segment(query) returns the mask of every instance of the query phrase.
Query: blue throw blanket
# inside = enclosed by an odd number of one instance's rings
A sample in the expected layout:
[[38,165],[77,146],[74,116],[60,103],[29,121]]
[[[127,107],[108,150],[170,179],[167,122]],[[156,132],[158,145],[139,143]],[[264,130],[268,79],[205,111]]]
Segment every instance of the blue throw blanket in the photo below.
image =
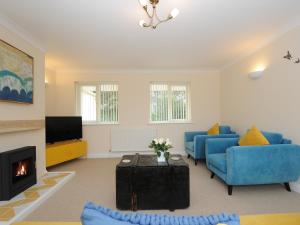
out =
[[175,216],[151,214],[133,213],[126,214],[110,209],[99,206],[92,203],[87,203],[81,216],[81,220],[83,225],[216,225],[219,223],[223,223],[229,225],[240,225],[239,216],[235,215],[222,214],[218,215],[204,216]]

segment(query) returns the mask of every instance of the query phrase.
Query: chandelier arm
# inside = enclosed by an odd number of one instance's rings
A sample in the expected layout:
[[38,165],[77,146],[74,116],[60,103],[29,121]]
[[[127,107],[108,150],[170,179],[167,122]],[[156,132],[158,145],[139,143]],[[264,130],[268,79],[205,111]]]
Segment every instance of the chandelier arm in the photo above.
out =
[[146,24],[146,23],[143,25],[145,28],[152,27],[152,26],[151,22],[150,24]]
[[156,27],[162,23],[166,22],[172,19],[173,17],[172,16],[168,16],[167,18],[162,20],[160,19],[159,18],[156,13],[155,11],[155,16],[158,22],[154,25],[151,26],[153,27],[151,28],[156,29]]
[[168,16],[166,19],[162,20],[160,20],[160,23],[166,22],[172,19],[174,17]]
[[148,24],[146,23],[143,24],[143,27],[148,28],[149,27],[153,27],[153,17],[149,17],[151,18],[149,23]]
[[153,29],[157,29],[155,28],[162,23],[164,22],[162,21],[158,21],[156,24],[151,26]]
[[155,5],[153,8],[153,17],[155,17],[157,21],[161,22],[161,19],[158,17]]
[[155,14],[155,6],[153,6],[152,16],[151,14],[150,18],[150,22],[148,27],[153,27],[154,20]]
[[149,18],[151,18],[151,16],[148,10],[147,6],[143,6],[144,11],[145,11]]

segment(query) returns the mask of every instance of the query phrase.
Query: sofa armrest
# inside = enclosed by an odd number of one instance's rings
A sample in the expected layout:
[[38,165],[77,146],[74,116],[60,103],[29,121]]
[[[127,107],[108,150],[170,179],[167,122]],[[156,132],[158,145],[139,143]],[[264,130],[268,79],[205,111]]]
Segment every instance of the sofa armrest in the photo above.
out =
[[194,141],[194,137],[197,135],[207,135],[207,132],[205,131],[195,131],[191,132],[185,132],[184,134],[184,138],[185,142],[190,142]]
[[206,140],[206,156],[207,158],[209,154],[212,154],[225,153],[227,148],[238,145],[238,142],[239,138],[210,138]]
[[212,139],[212,138],[216,139],[221,138],[234,138],[238,137],[238,135],[232,134],[222,134],[218,135],[196,135],[194,138],[194,152],[196,157],[198,157],[205,158],[206,154],[205,151],[206,145],[205,147],[207,139]]
[[296,181],[300,174],[300,146],[289,144],[280,144],[278,145],[254,146],[239,146],[228,148],[226,152],[227,170],[227,183],[233,185],[261,184],[270,183],[280,183]]

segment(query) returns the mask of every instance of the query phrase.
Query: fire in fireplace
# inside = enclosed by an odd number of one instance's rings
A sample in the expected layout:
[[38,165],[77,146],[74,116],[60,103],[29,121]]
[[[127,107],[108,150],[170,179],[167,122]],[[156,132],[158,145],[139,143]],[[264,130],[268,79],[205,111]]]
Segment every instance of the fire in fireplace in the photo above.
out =
[[23,163],[23,161],[18,163],[18,167],[16,168],[18,168],[15,176],[19,177],[20,176],[26,176],[27,174],[27,164]]
[[1,173],[0,180],[0,201],[5,200],[9,200],[18,194],[24,191],[28,188],[35,184],[36,184],[36,169],[35,165],[36,161],[36,147],[32,146],[28,146],[30,147],[26,147],[6,152],[0,153],[0,169]]
[[28,159],[23,160],[13,163],[13,171],[12,169],[13,175],[13,181],[14,183],[19,181],[20,180],[24,179],[25,177],[30,175],[30,167],[29,169],[30,162],[30,158]]

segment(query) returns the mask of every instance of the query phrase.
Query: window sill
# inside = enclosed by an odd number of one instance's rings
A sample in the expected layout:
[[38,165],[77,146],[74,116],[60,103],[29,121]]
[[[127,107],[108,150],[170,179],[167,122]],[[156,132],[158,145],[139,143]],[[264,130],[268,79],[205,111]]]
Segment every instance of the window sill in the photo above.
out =
[[170,121],[168,122],[150,122],[147,124],[152,125],[157,125],[172,124],[193,124],[193,122],[191,121]]
[[109,125],[119,125],[120,123],[119,122],[115,123],[108,123],[94,122],[83,122],[83,126],[93,126],[104,125],[102,126]]

